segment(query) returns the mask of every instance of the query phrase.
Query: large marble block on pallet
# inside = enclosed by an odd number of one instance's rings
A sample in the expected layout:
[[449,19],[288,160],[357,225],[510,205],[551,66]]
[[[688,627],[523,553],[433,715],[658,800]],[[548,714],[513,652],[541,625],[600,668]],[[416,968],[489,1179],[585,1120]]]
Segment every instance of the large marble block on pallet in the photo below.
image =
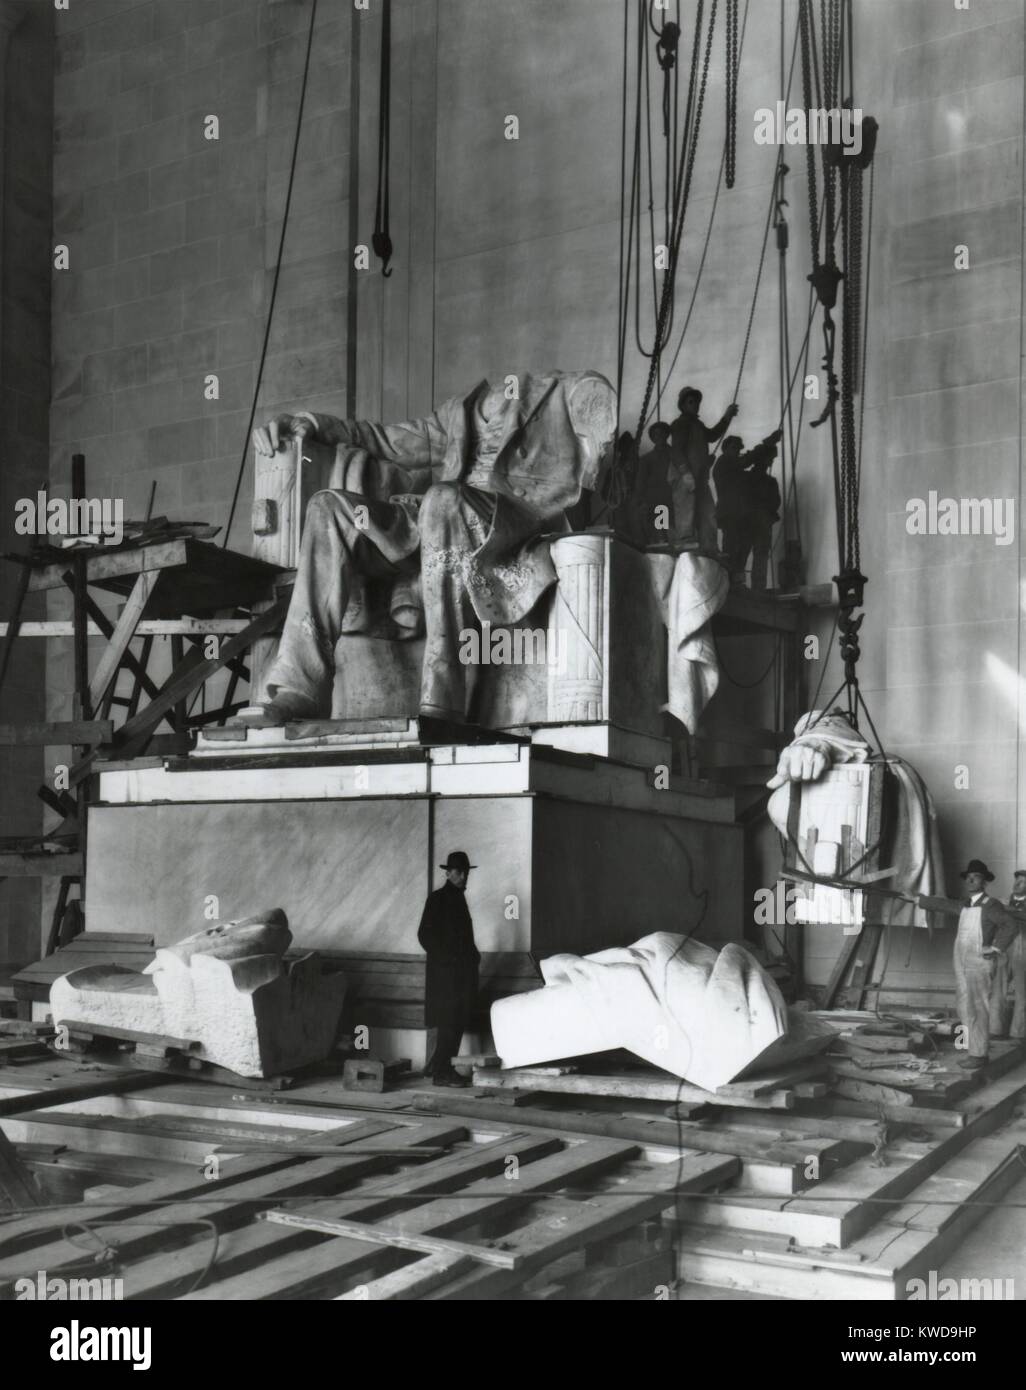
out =
[[142,973],[116,964],[93,964],[57,977],[49,994],[54,1025],[93,1027],[101,1034],[110,1027],[180,1042],[189,1055],[249,1077],[268,1076],[324,1059],[333,1047],[348,982],[341,972],[326,972],[313,953],[286,962],[282,957],[291,939],[283,913],[273,910],[242,922],[225,923],[199,933],[187,933],[184,943],[161,947]]
[[269,899],[285,908],[297,947],[418,954],[417,929],[424,898],[442,880],[438,866],[451,848],[464,848],[477,866],[467,892],[478,945],[483,952],[582,953],[629,942],[651,931],[691,932],[712,943],[739,938],[742,928],[742,828],[734,822],[733,795],[705,784],[674,780],[668,788],[656,789],[651,771],[520,743],[423,747],[398,743],[329,754],[314,749],[284,766],[237,766],[238,758],[190,758],[177,770],[156,766],[102,772],[97,803],[89,807],[88,924],[90,931],[152,932],[158,945],[184,937],[214,898],[217,915],[243,915]]

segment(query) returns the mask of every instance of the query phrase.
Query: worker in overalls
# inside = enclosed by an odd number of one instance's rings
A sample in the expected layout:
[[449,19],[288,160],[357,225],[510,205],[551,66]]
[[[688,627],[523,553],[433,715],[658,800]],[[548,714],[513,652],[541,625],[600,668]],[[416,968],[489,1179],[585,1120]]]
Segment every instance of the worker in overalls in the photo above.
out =
[[982,860],[971,859],[961,875],[966,887],[966,897],[962,901],[918,894],[913,899],[922,909],[959,917],[954,950],[954,964],[957,1009],[968,1043],[968,1056],[958,1064],[966,1070],[979,1070],[987,1063],[992,1031],[1000,1032],[1000,1024],[994,1029],[995,980],[1000,961],[1007,960],[1007,953],[1019,936],[1020,926],[1026,920],[987,894],[985,885],[995,878]]

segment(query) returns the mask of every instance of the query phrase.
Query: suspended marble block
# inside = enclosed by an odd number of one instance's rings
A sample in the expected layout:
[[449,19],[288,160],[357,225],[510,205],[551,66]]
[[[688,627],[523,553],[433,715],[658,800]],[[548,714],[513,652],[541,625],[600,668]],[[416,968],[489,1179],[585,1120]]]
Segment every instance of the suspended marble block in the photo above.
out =
[[368,747],[317,754],[316,741],[302,740],[291,766],[239,766],[239,758],[192,757],[173,771],[159,765],[102,772],[88,821],[87,918],[89,931],[152,932],[159,946],[182,938],[215,900],[214,911],[250,911],[269,900],[284,906],[297,947],[419,955],[416,933],[424,898],[443,879],[439,867],[451,849],[464,848],[475,865],[467,895],[481,952],[585,952],[629,942],[653,930],[688,932],[702,916],[699,934],[708,941],[737,940],[743,928],[742,828],[734,822],[733,794],[674,777],[668,788],[656,788],[652,771],[525,744]]
[[[281,957],[290,939],[286,924],[284,939],[269,950],[247,939],[266,919],[262,916],[239,923],[217,928],[187,938],[181,945],[157,949],[153,962],[142,973],[107,963],[85,967],[58,978],[51,987],[50,1002],[54,1023],[104,1026],[174,1038],[194,1045],[188,1054],[251,1078],[269,1076],[323,1059],[333,1049],[346,991],[346,978],[339,972],[325,972],[322,963],[310,954],[287,962]],[[231,949],[231,927],[241,926],[243,939]]]

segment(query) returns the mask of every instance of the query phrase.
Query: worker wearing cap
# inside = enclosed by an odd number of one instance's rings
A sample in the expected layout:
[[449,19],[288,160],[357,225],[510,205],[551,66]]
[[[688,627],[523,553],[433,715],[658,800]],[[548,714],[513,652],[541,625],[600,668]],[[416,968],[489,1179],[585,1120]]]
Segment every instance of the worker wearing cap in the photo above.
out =
[[986,1065],[993,1022],[992,1009],[998,964],[1018,937],[1022,918],[987,894],[985,886],[995,878],[982,860],[972,858],[960,876],[965,883],[967,897],[962,901],[916,894],[913,899],[922,909],[958,916],[958,926],[954,950],[954,967],[958,1013],[967,1035],[969,1055],[958,1064],[965,1069],[976,1070]]
[[[695,387],[685,386],[678,395],[679,414],[671,425],[671,447],[676,457],[676,467],[672,469],[670,479],[674,510],[674,524],[670,539],[677,543],[696,536],[700,549],[711,555],[717,554],[715,506],[709,484],[710,466],[709,447],[721,438],[740,407],[732,402],[715,425],[707,427],[698,416],[703,393]],[[678,508],[685,524],[677,525]]]
[[436,1086],[461,1086],[467,1083],[452,1066],[452,1058],[458,1054],[464,1031],[470,1025],[477,1004],[479,955],[474,939],[472,921],[465,897],[470,870],[475,868],[464,851],[451,851],[442,867],[446,877],[444,884],[427,897],[418,932],[418,939],[427,956],[426,973],[425,1022],[429,1032],[429,1058],[426,1069]]

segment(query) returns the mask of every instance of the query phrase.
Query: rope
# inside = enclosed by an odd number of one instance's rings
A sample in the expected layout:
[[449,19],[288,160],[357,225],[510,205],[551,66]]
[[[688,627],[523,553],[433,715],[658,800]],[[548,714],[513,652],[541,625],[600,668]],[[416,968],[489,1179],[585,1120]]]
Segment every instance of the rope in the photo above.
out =
[[736,688],[744,690],[753,689],[762,684],[777,664],[780,654],[782,642],[782,636],[778,633],[774,652],[772,657],[762,674],[756,680],[749,682],[743,682],[736,679],[729,673],[718,643],[714,637],[714,646],[721,670],[730,684]]
[[[646,352],[639,341],[638,346],[650,362],[637,436],[641,436],[655,384],[661,373],[661,358],[668,337],[680,246],[693,173],[705,95],[718,0],[712,2],[700,80],[699,68],[704,0],[699,0],[679,161],[674,182],[673,210],[668,248],[668,267],[664,275],[651,354]],[[637,76],[639,99],[636,110],[634,152],[632,166],[627,254],[628,280],[621,284],[622,315],[620,341],[621,359],[618,364],[618,387],[622,386],[623,354],[626,342],[626,321],[629,316],[630,288],[629,278],[634,244],[635,209],[640,201],[640,153],[641,131],[640,94],[645,73],[644,36],[649,10],[639,9]],[[621,505],[629,492],[631,461],[621,454],[613,460],[603,488],[605,507],[615,509]],[[633,455],[636,459],[637,443],[635,439]],[[638,239],[640,256],[640,229]]]
[[308,84],[312,47],[318,0],[311,0],[311,6],[304,64],[286,195],[280,236],[263,339],[247,427],[222,546],[227,547],[247,460],[266,360],[273,321],[293,193],[304,110]]
[[649,370],[636,434],[640,436],[650,403],[660,356],[666,340],[666,329],[678,264],[680,246],[688,203],[704,103],[718,0],[712,0],[701,78],[696,97],[695,86],[704,0],[698,0],[698,5],[690,80],[689,107],[682,150],[683,174],[675,202],[672,240],[669,250],[669,268],[664,276],[652,363]]
[[[700,258],[687,313],[670,365],[665,374],[667,381],[672,375],[682,349],[687,331],[690,324],[705,266],[719,199],[725,172],[726,148],[724,148],[720,163],[718,176]],[[739,63],[743,48],[750,1],[746,0],[744,13],[741,24],[738,45],[738,57]],[[659,409],[665,390],[665,385],[660,388],[644,422],[645,425]]]

